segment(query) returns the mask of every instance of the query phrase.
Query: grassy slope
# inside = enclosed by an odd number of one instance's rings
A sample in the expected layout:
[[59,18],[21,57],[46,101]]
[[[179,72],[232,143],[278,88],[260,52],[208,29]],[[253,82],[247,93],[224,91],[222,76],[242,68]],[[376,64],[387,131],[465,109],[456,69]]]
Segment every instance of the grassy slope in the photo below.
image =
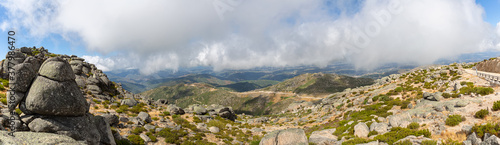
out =
[[281,83],[265,88],[264,90],[272,91],[285,92],[291,92],[307,94],[325,94],[338,92],[342,91],[347,88],[354,88],[360,86],[368,85],[373,84],[373,80],[368,78],[355,78],[347,76],[338,75],[332,74],[328,74],[316,73],[314,74],[304,74],[285,81]]
[[285,99],[285,101],[280,102],[276,103],[270,102],[269,98],[264,96],[254,97],[240,97],[224,89],[216,89],[212,86],[204,84],[195,84],[191,85],[183,84],[179,84],[174,86],[164,86],[141,93],[141,94],[149,97],[155,100],[160,99],[166,99],[180,107],[184,108],[192,104],[203,104],[207,105],[214,104],[219,104],[225,106],[230,106],[238,113],[243,113],[255,115],[261,115],[273,113],[277,113],[282,110],[286,107],[293,102],[292,99]]

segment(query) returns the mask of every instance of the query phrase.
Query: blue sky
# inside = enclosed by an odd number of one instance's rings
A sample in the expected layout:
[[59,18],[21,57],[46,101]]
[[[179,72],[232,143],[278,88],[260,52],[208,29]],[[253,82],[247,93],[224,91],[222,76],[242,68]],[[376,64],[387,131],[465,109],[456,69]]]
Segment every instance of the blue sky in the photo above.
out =
[[500,0],[477,0],[476,2],[481,5],[484,9],[486,14],[485,21],[486,21],[493,25],[493,26],[500,22]]
[[[493,35],[500,35],[495,33],[497,25],[500,21],[500,0],[434,0],[408,1],[400,6],[404,9],[400,12],[391,11],[390,6],[397,1],[375,0],[371,1],[355,0],[313,0],[309,1],[297,0],[290,1],[278,0],[270,2],[266,0],[243,1],[239,3],[231,3],[226,0],[196,1],[192,0],[178,1],[154,1],[147,3],[136,1],[55,1],[25,1],[7,0],[0,3],[0,25],[3,31],[0,37],[6,38],[8,30],[15,28],[16,47],[27,46],[43,46],[54,53],[83,56],[90,62],[105,70],[111,70],[129,68],[140,68],[143,74],[147,74],[166,69],[176,69],[180,67],[211,66],[215,69],[245,69],[264,66],[278,67],[300,65],[313,65],[322,66],[338,60],[350,61],[359,68],[370,68],[385,63],[397,62],[426,64],[443,57],[452,57],[457,55],[487,49],[478,47],[477,42],[484,42],[482,37],[487,35],[489,44],[480,44],[489,47],[500,47],[498,38],[488,38]],[[390,12],[389,26],[373,27],[369,24],[383,24],[373,14],[378,12]],[[369,34],[367,46],[356,45],[357,29]],[[0,45],[5,50],[0,52],[0,56],[7,54],[7,42]],[[381,28],[374,34],[370,34],[368,28]],[[489,24],[491,28],[483,27],[480,18]],[[484,8],[484,16],[479,16],[480,12]],[[483,8],[477,8],[474,4],[478,4]],[[428,55],[431,50],[436,55]],[[92,11],[88,11],[87,7],[92,7]],[[452,45],[455,41],[462,43]],[[430,33],[441,32],[436,35]]]

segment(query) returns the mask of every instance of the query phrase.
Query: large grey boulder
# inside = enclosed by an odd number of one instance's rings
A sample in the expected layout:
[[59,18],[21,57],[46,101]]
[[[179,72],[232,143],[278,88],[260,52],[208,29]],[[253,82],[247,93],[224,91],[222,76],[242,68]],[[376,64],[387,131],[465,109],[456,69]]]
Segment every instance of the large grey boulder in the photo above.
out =
[[365,123],[361,122],[354,126],[354,135],[358,137],[364,138],[368,137],[368,135],[370,131],[368,127]]
[[39,75],[43,76],[52,80],[58,81],[60,82],[69,81],[73,81],[75,80],[75,76],[73,72],[69,63],[60,57],[54,57],[47,59],[41,66],[39,71]]
[[[224,118],[234,121],[237,119],[237,115],[235,113],[231,108],[225,107],[223,108],[218,111],[218,115],[223,118]],[[216,111],[217,113],[217,110]]]
[[36,72],[33,68],[33,65],[28,63],[20,63],[22,64],[15,65],[13,68],[14,75],[11,76],[9,76],[14,78],[15,79],[10,82],[10,89],[15,91],[22,92],[26,92],[29,88],[33,80],[36,76]]
[[406,127],[409,123],[410,125],[411,118],[409,114],[408,113],[405,113],[401,114],[388,116],[389,124],[390,125],[393,127]]
[[109,124],[110,126],[114,126],[118,125],[119,121],[119,117],[116,115],[108,114],[103,115],[101,116],[104,117]]
[[97,76],[95,75],[97,74],[93,74],[93,75],[87,78],[87,82],[85,82],[89,85],[96,85],[100,83],[101,81],[99,77]]
[[269,118],[265,117],[258,117],[260,118],[251,119],[247,120],[247,123],[250,124],[260,124],[265,123],[269,121]]
[[82,72],[83,66],[83,60],[85,59],[77,58],[72,58],[70,62],[69,62],[73,71],[75,74],[76,75],[81,75],[83,71]]
[[34,71],[37,72],[39,71],[39,67],[40,69],[42,62],[43,64],[43,59],[41,58],[35,58],[34,56],[30,56],[26,58],[23,63],[27,63],[31,64]]
[[479,139],[474,131],[473,133],[468,136],[467,137],[466,141],[467,140],[471,141],[472,145],[480,145],[482,142],[480,138]]
[[290,128],[290,129],[274,131],[270,133],[265,135],[261,140],[259,144],[260,145],[307,145],[308,141],[306,136],[304,130],[295,128]]
[[442,93],[440,92],[432,93],[432,94],[427,92],[426,91],[423,95],[424,98],[431,101],[439,101],[444,99],[444,97],[442,97]]
[[88,79],[84,76],[77,75],[79,76],[76,76],[75,80],[77,84],[80,88],[84,88],[86,85],[86,79]]
[[172,114],[178,115],[182,115],[185,114],[184,110],[182,108],[178,107],[175,105],[172,104],[167,106],[167,110]]
[[312,102],[302,101],[296,101],[292,103],[287,107],[286,111],[287,109],[287,111],[291,111],[304,107],[309,107],[313,105],[313,103]]
[[[79,88],[74,80],[61,82],[55,81],[47,78],[43,76],[38,76],[33,83],[27,95],[25,103],[28,111],[38,114],[44,115],[67,116],[81,116],[88,112],[89,108],[86,103],[87,103]],[[43,65],[41,69],[43,71]]]
[[145,142],[147,143],[152,141],[151,138],[148,137],[145,133],[141,133],[140,136],[144,141]]
[[7,134],[10,132],[4,131],[0,131],[0,144],[5,144],[20,145],[24,144],[28,145],[35,144],[61,144],[82,145],[86,145],[86,142],[82,141],[78,141],[72,138],[65,135],[62,135],[50,133],[46,133],[26,132],[14,132],[14,136],[11,136]]
[[486,139],[484,140],[483,144],[492,145],[500,145],[500,140],[497,136],[493,135],[490,136]]
[[193,107],[193,112],[197,114],[198,115],[203,115],[208,113],[206,109],[200,105],[197,105]]
[[425,137],[422,135],[423,136],[418,136],[418,137],[413,135],[409,135],[411,136],[408,136],[395,142],[396,143],[400,143],[404,141],[408,140],[413,144],[422,144],[423,141],[428,140],[432,140],[429,138]]
[[102,84],[103,83],[107,86],[111,85],[112,83],[108,78],[106,75],[107,74],[101,73],[103,74],[99,74],[101,75],[100,78],[102,80]]
[[460,83],[456,82],[455,83],[454,88],[455,89],[453,90],[458,92],[462,87],[462,85]]
[[101,94],[102,92],[101,88],[99,86],[95,85],[87,85],[87,89],[90,91],[91,91],[92,94]]
[[24,106],[28,113],[34,113],[42,115],[57,116],[82,116],[89,111],[89,107],[85,99],[75,81],[75,76],[72,71],[69,64],[66,61],[59,57],[53,57],[45,61],[41,66],[39,72],[39,76],[36,77],[27,93]]
[[[14,49],[14,51],[10,51],[6,54],[6,58],[4,62],[2,67],[4,72],[8,72],[9,68],[8,70],[9,65],[11,67],[13,67],[18,64],[23,63],[26,58],[26,55],[19,51],[15,51]],[[13,58],[8,58],[11,57]],[[8,76],[7,74],[6,76]]]
[[104,117],[100,116],[95,116],[93,119],[94,124],[99,132],[100,136],[100,142],[101,144],[110,145],[116,145],[116,143],[114,139],[113,135],[111,131],[110,125],[106,119]]
[[464,125],[463,127],[462,125],[461,131],[465,133],[466,134],[470,134],[472,130],[472,126],[470,125]]
[[457,101],[455,105],[455,107],[464,107],[468,105],[469,103],[469,101],[460,99],[460,100]]
[[147,123],[153,122],[152,121],[152,120],[149,114],[145,112],[140,112],[137,117],[143,121]]
[[375,131],[379,134],[383,134],[387,132],[388,132],[388,124],[384,123],[380,123],[374,122],[370,125],[370,131]]
[[159,105],[157,106],[163,105],[167,105],[168,104],[168,100],[162,99],[158,99],[155,103],[155,105]]
[[29,122],[28,126],[31,131],[38,132],[43,132],[54,133],[68,136],[76,140],[83,140],[90,144],[98,144],[101,142],[107,142],[102,140],[101,134],[97,126],[95,125],[97,121],[91,114],[87,114],[87,115],[79,117],[67,117],[45,116],[40,116],[34,117],[33,121]]
[[337,136],[334,136],[333,133],[337,130],[335,129],[325,129],[327,130],[316,131],[312,132],[311,136],[309,137],[309,141],[310,143],[321,144],[332,144],[336,142],[337,142]]
[[219,128],[214,126],[210,127],[209,126],[208,130],[213,133],[218,133],[219,132]]
[[13,91],[9,91],[7,92],[7,96],[8,108],[11,113],[14,109],[15,111],[16,106],[21,103],[25,96],[25,93],[21,92]]
[[139,102],[134,99],[125,99],[121,101],[121,105],[126,105],[130,107],[136,106],[138,103]]

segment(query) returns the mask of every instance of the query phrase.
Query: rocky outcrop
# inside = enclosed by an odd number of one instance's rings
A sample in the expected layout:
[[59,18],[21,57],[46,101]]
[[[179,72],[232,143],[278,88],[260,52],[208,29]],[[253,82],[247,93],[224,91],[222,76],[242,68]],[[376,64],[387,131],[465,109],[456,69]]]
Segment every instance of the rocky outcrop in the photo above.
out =
[[260,145],[306,145],[308,144],[308,140],[303,129],[292,128],[291,129],[281,130],[274,131],[270,133],[265,135],[261,140],[259,144]]
[[58,57],[53,57],[44,62],[41,67],[39,72],[39,76],[36,77],[27,94],[25,104],[26,102],[26,108],[29,114],[54,115],[59,116],[81,116],[88,112],[88,106],[85,99],[75,81],[75,78],[70,66],[66,61]]
[[[25,143],[30,144],[33,140],[35,144],[40,143],[57,144],[62,143],[75,144],[79,143],[92,144],[101,144],[112,145],[116,144],[110,128],[109,122],[103,117],[99,116],[95,116],[89,113],[89,104],[76,81],[76,77],[72,67],[68,62],[70,56],[49,57],[43,48],[38,49],[24,48],[14,50],[16,58],[11,60],[14,64],[13,68],[17,71],[14,76],[9,76],[9,74],[1,73],[2,77],[10,77],[14,79],[12,87],[10,86],[14,93],[8,93],[9,98],[13,98],[8,105],[8,111],[13,111],[17,105],[23,113],[20,117],[14,116],[19,124],[15,126],[17,131],[33,131],[31,132],[18,132],[22,139],[23,134],[30,134],[34,136],[46,136],[47,139],[54,139],[50,140],[35,138],[32,139],[24,138],[29,141],[19,143]],[[15,139],[6,138],[0,140],[4,143],[8,142],[17,143],[18,135]],[[37,132],[54,133],[48,136],[43,133],[31,133]],[[73,139],[73,140],[58,136],[61,135],[66,136]],[[37,55],[33,56],[36,50]]]
[[368,137],[368,135],[370,131],[368,127],[365,123],[358,123],[358,124],[354,126],[354,134],[355,136],[364,138]]
[[383,134],[387,132],[388,132],[388,124],[384,123],[379,123],[375,122],[371,124],[370,127],[370,131],[375,131],[379,134]]
[[87,143],[83,141],[78,141],[72,138],[65,135],[60,135],[51,133],[47,133],[25,132],[14,132],[14,136],[10,136],[7,131],[0,131],[0,144],[10,144],[14,145],[14,144],[18,145],[25,144],[27,145],[32,144],[41,144],[39,143],[48,144],[63,144],[82,145],[86,145]]
[[181,108],[175,105],[171,104],[172,105],[168,105],[167,108],[167,110],[171,113],[169,114],[181,115],[185,114],[185,111]]
[[413,144],[422,144],[422,141],[428,140],[432,140],[429,138],[427,138],[422,135],[423,136],[419,136],[417,137],[413,135],[409,135],[411,136],[408,136],[395,142],[396,143],[400,143],[407,140],[411,142]]
[[423,96],[424,98],[431,101],[439,101],[444,99],[444,97],[442,97],[442,93],[440,92],[433,93],[425,92],[424,91]]
[[335,131],[337,129],[325,129],[327,130],[316,131],[312,132],[311,136],[309,137],[309,141],[310,143],[321,144],[333,144],[337,142],[337,136],[332,135]]
[[500,60],[498,59],[494,59],[492,60],[487,60],[480,62],[476,65],[476,69],[480,71],[490,72],[499,73],[500,73],[500,67],[497,66],[500,66]]

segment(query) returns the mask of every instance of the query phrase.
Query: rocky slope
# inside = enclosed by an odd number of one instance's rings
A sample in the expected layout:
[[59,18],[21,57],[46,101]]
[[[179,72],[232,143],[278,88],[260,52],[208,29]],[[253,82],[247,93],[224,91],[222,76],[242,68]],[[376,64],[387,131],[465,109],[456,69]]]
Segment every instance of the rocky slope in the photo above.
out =
[[476,66],[477,70],[482,71],[489,72],[500,73],[500,60],[497,58],[490,58],[489,60],[485,60],[480,62],[478,62]]

